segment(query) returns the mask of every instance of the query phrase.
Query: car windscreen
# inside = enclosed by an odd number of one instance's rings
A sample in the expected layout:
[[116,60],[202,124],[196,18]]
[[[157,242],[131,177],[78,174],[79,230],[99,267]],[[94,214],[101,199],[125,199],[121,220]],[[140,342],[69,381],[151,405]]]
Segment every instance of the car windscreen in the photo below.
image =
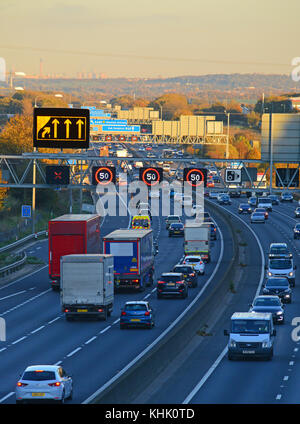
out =
[[135,219],[133,222],[133,226],[137,226],[148,227],[149,225],[149,221],[145,219]]
[[287,247],[283,246],[278,246],[274,247],[271,247],[270,252],[270,254],[282,254],[287,253]]
[[268,198],[259,198],[259,203],[264,203],[269,204],[270,203],[270,199]]
[[124,309],[127,311],[143,311],[147,310],[147,309],[146,305],[142,304],[127,304]]
[[245,320],[241,319],[234,319],[231,323],[231,333],[238,333],[261,334],[265,334],[270,332],[270,325],[269,321],[266,320],[252,319]]
[[160,281],[169,282],[176,282],[181,280],[181,276],[162,276],[160,279]]
[[55,380],[56,380],[56,377],[55,372],[51,371],[26,371],[22,377],[22,380],[35,381]]
[[177,216],[169,216],[168,219],[168,221],[180,221],[180,218]]
[[269,297],[271,298],[260,298],[255,300],[253,306],[261,307],[266,306],[279,306],[280,304],[280,300],[275,298]]
[[283,259],[271,259],[269,262],[269,268],[274,269],[288,269],[292,268],[292,262],[291,260]]
[[190,258],[185,258],[185,262],[188,263],[193,263],[200,262],[201,259],[198,257],[194,257]]
[[193,272],[193,267],[189,266],[183,266],[179,267],[175,267],[174,269],[174,272],[179,272],[185,274],[189,273],[193,273],[194,271]]
[[247,204],[240,204],[239,208],[240,206],[240,208],[244,208],[248,209],[249,207],[249,205]]
[[270,278],[272,279],[268,279],[266,283],[266,287],[275,287],[273,286],[280,287],[287,287],[288,289],[289,284],[287,280],[285,279],[274,279]]

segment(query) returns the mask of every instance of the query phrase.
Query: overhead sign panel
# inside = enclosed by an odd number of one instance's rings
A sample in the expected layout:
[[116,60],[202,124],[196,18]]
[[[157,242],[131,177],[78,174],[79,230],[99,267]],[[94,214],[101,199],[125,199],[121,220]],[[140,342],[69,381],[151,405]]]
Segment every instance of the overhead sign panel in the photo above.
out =
[[277,168],[276,179],[276,187],[292,187],[296,188],[299,187],[299,169],[293,168]]
[[70,171],[69,166],[59,165],[55,166],[49,165],[51,166],[46,166],[46,183],[48,184],[61,185],[67,185],[69,184],[70,176]]
[[88,109],[53,108],[34,108],[33,135],[33,143],[34,147],[57,148],[81,148],[85,149],[89,147],[90,118]]
[[139,180],[144,182],[148,187],[153,186],[154,186],[159,183],[163,180],[163,169],[159,167],[143,167],[139,169]]
[[123,125],[102,125],[102,131],[105,132],[140,132],[140,125],[131,126]]
[[123,126],[127,126],[127,120],[118,120],[110,119],[112,120],[105,119],[101,119],[91,118],[90,120],[90,124],[93,125],[114,125]]
[[204,183],[204,187],[206,187],[207,183],[207,169],[205,168],[184,168],[183,177],[183,181],[188,182],[192,187],[196,187]]

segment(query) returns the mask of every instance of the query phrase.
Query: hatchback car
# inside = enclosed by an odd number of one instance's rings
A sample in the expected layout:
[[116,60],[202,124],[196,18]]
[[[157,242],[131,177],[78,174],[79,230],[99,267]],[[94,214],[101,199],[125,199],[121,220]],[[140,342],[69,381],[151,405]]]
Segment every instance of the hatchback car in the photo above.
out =
[[61,366],[51,365],[36,365],[34,366],[28,366],[18,380],[15,391],[16,399],[16,403],[23,403],[31,401],[47,401],[52,400],[60,403],[64,403],[65,399],[72,399],[73,389],[73,383],[72,379]]
[[254,209],[254,212],[261,213],[263,213],[265,217],[265,219],[268,219],[269,215],[268,211],[264,208],[260,207],[262,208],[258,208]]
[[166,229],[168,230],[170,225],[172,224],[170,223],[181,223],[181,218],[177,215],[169,215],[166,220],[165,222],[166,224]]
[[250,312],[255,312],[264,313],[268,312],[272,313],[273,323],[279,323],[284,324],[284,306],[278,296],[266,295],[260,295],[255,298],[253,303],[250,307]]
[[266,295],[275,295],[279,297],[283,302],[287,303],[291,303],[292,299],[292,292],[288,279],[284,277],[272,277],[267,279],[263,288],[263,294]]
[[208,222],[206,223],[210,225],[210,239],[212,240],[216,240],[217,238],[217,230],[216,225],[212,222]]
[[181,223],[171,223],[169,227],[169,237],[176,236],[184,236],[184,225]]
[[281,198],[280,200],[281,202],[285,202],[290,201],[288,202],[293,202],[293,194],[289,192],[284,192],[281,194]]
[[187,265],[192,265],[194,269],[198,274],[203,275],[204,275],[205,271],[205,264],[200,255],[187,255],[183,260],[182,264]]
[[178,273],[182,273],[189,287],[197,287],[198,283],[197,274],[194,269],[192,265],[177,264],[173,269],[172,273],[173,272]]
[[300,207],[297,207],[294,212],[295,218],[299,218],[300,216]]
[[120,329],[123,329],[127,327],[145,327],[150,329],[155,326],[155,321],[154,312],[152,308],[149,303],[150,302],[144,301],[128,301],[121,310],[120,321]]
[[265,217],[264,213],[258,212],[253,212],[251,216],[250,222],[253,223],[265,223]]
[[269,258],[292,258],[292,254],[289,249],[286,243],[272,243],[270,244],[269,253]]
[[296,224],[293,230],[294,235],[294,239],[299,239],[300,237],[300,224]]
[[163,273],[157,282],[157,297],[158,299],[164,296],[174,296],[184,298],[188,297],[188,286],[186,282],[182,273],[177,273],[171,272],[169,273]]
[[252,210],[249,204],[245,203],[243,203],[239,205],[238,212],[240,214],[249,214],[253,211]]

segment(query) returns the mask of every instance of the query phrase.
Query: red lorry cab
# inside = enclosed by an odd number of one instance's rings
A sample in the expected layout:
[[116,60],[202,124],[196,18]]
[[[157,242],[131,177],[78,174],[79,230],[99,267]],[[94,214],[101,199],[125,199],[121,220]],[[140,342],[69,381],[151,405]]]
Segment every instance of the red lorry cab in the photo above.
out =
[[58,289],[60,286],[60,260],[61,256],[72,254],[82,254],[101,253],[100,236],[100,216],[93,214],[67,214],[51,220],[49,222],[48,236],[49,240],[49,275],[52,289]]

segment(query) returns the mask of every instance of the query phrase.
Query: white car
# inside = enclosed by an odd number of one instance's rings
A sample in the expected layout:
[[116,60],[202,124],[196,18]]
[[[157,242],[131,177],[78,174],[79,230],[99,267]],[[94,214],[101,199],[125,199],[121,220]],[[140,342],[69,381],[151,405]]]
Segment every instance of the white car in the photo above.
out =
[[36,365],[34,366],[28,366],[23,373],[17,383],[15,391],[16,399],[16,403],[22,403],[34,400],[51,400],[64,403],[65,399],[72,399],[73,387],[73,382],[71,376],[69,376],[61,366],[53,365]]
[[205,271],[205,265],[200,255],[188,255],[187,257],[186,255],[182,263],[188,265],[192,265],[196,272],[201,275],[204,275]]

